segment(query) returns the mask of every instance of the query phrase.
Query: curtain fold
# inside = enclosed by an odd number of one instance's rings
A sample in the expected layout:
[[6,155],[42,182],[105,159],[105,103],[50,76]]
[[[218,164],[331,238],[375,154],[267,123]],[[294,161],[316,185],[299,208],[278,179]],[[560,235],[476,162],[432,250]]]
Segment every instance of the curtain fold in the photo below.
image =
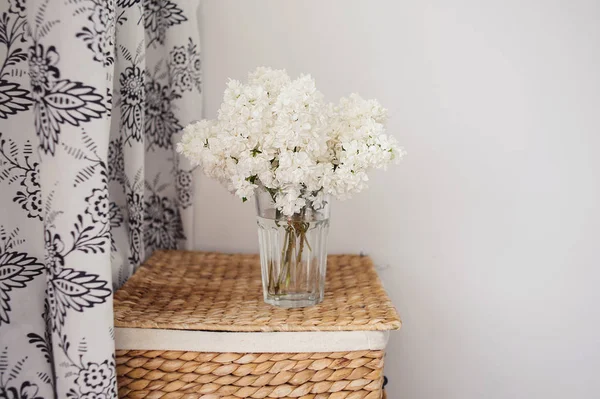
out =
[[201,64],[195,2],[171,0],[10,0],[0,3],[0,398],[38,398],[101,399],[116,398],[112,294],[156,248],[176,248],[190,241],[192,169],[184,159],[179,159],[173,148],[182,126],[201,117]]

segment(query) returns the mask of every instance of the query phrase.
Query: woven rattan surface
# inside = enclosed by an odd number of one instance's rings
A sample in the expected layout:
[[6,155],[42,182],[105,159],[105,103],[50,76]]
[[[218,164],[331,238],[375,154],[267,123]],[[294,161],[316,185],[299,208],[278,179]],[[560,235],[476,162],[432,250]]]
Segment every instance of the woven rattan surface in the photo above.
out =
[[382,395],[383,371],[383,351],[365,351],[322,353],[243,354],[235,353],[212,353],[161,351],[123,351],[116,352],[119,397],[141,399],[214,399],[265,398],[334,399],[380,399]]
[[400,328],[400,320],[375,271],[370,258],[356,255],[334,255],[328,257],[327,274],[324,302],[316,306],[297,309],[282,309],[263,302],[259,255],[228,254],[182,251],[156,251],[115,295],[115,327],[226,331],[329,331],[352,330],[391,330]]

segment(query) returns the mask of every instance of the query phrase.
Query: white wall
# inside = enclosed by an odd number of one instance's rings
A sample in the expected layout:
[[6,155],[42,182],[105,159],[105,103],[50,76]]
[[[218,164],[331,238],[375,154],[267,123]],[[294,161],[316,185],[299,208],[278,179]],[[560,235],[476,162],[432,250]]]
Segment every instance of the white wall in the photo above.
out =
[[[409,151],[404,163],[385,173],[374,174],[369,191],[346,203],[334,203],[330,252],[368,252],[379,265],[390,265],[380,273],[405,322],[402,330],[393,335],[387,360],[391,399],[598,398],[600,392],[600,156],[600,1],[362,0],[246,1],[204,0],[202,19],[206,117],[214,118],[227,77],[244,78],[247,71],[259,65],[287,68],[290,73],[311,72],[330,101],[354,91],[380,100],[391,112],[389,129]],[[235,251],[258,251],[253,204],[242,204],[214,183],[202,178],[196,194],[196,249]]]

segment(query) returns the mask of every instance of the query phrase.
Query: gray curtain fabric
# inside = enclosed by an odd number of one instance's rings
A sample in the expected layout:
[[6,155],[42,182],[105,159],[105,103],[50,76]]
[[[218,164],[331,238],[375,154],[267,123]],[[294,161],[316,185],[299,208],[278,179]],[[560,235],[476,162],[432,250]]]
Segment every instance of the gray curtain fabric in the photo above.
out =
[[184,125],[201,116],[201,64],[195,2],[180,0],[8,0],[0,2],[0,398],[21,399],[45,398],[100,399],[116,398],[112,300],[112,292],[127,280],[139,264],[157,248],[175,248],[190,240],[192,169],[175,155],[173,143]]

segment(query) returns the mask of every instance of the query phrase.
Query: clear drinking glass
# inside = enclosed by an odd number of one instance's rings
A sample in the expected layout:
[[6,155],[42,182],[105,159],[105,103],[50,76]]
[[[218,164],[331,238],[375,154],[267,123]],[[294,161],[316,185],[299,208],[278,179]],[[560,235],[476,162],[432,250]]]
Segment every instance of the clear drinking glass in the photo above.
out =
[[291,216],[286,216],[276,209],[272,193],[261,187],[256,190],[256,202],[263,289],[265,302],[276,306],[288,308],[306,307],[318,304],[323,300],[327,259],[327,237],[329,226],[329,201],[325,200],[323,208],[315,209],[312,205],[307,205],[299,212]]

